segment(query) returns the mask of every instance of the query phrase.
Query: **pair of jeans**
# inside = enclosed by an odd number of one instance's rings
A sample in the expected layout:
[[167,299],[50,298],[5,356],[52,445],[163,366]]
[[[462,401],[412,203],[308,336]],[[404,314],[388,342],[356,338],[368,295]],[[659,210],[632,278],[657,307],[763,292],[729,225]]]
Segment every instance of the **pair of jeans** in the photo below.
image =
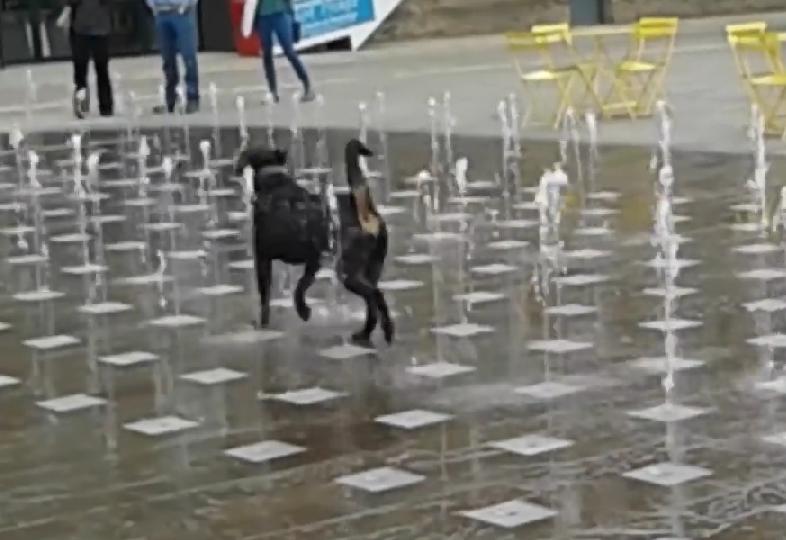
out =
[[293,37],[293,18],[291,14],[286,12],[258,16],[256,20],[256,29],[260,39],[263,51],[263,66],[269,89],[274,96],[278,96],[277,81],[273,56],[273,36],[275,35],[285,55],[295,71],[305,90],[310,90],[310,81],[307,73],[294,48]]
[[74,75],[74,83],[77,91],[88,88],[88,66],[92,58],[97,78],[99,110],[101,115],[113,115],[113,101],[112,88],[109,70],[109,36],[103,35],[87,35],[71,32],[70,38],[71,44]]
[[177,99],[177,88],[180,82],[180,77],[178,63],[178,54],[182,57],[185,70],[186,99],[190,103],[199,103],[199,85],[197,51],[198,46],[195,11],[189,10],[183,13],[177,11],[156,13],[155,22],[159,47],[163,62],[163,69],[165,80],[165,94],[166,106],[170,112],[174,110]]

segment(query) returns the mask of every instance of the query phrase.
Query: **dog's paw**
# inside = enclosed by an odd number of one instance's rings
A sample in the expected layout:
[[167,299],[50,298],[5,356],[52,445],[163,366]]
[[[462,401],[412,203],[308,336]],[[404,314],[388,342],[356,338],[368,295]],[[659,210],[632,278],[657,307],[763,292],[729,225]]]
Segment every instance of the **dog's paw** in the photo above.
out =
[[391,344],[394,338],[395,334],[395,329],[394,325],[392,321],[387,321],[382,323],[382,328],[384,336],[385,341],[389,346]]
[[352,334],[351,339],[352,343],[357,346],[370,349],[374,347],[370,339],[370,335],[362,331]]
[[307,321],[310,319],[312,310],[308,305],[297,306],[297,311],[298,315],[303,321]]

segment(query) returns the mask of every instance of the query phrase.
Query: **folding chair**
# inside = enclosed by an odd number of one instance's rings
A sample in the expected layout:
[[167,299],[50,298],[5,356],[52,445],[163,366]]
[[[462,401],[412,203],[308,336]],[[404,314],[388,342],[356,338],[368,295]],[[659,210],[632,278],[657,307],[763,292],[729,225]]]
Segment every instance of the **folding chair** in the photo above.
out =
[[[537,32],[519,32],[509,33],[505,35],[507,46],[514,57],[514,65],[528,99],[528,112],[525,119],[529,118],[531,111],[538,108],[534,87],[546,84],[552,84],[558,91],[558,105],[550,121],[554,128],[558,127],[567,109],[573,106],[572,97],[572,88],[578,73],[575,66],[559,67],[556,61],[556,51],[560,48],[570,44],[570,33],[559,24],[560,28],[542,30]],[[521,63],[523,52],[539,56],[539,69],[529,70]]]
[[764,117],[766,133],[786,139],[786,123],[784,119],[786,115],[786,74],[781,53],[781,41],[778,34],[766,32],[757,38],[760,44],[760,53],[772,67],[772,72],[762,75],[751,75],[749,81],[752,92],[753,103],[757,105]]
[[612,103],[607,100],[604,104],[604,112],[620,109],[624,109],[632,119],[639,115],[651,115],[656,102],[663,97],[665,77],[668,71],[675,46],[679,18],[642,17],[633,28],[631,45],[627,57],[616,65],[612,71],[612,85],[609,97],[616,97],[617,102]]
[[767,27],[765,21],[740,24],[726,25],[727,40],[730,47],[737,72],[751,105],[760,106],[755,88],[751,84],[752,79],[773,73],[776,69],[772,61],[768,56],[763,37]]
[[539,35],[553,33],[559,33],[563,35],[564,39],[564,53],[562,56],[567,60],[561,67],[564,69],[570,68],[576,70],[576,74],[580,77],[584,84],[584,92],[582,96],[578,101],[582,104],[586,103],[588,98],[598,104],[600,104],[596,85],[600,67],[596,61],[591,61],[583,60],[574,46],[572,33],[569,23],[563,22],[564,23],[545,24],[533,25],[530,30],[534,34]]

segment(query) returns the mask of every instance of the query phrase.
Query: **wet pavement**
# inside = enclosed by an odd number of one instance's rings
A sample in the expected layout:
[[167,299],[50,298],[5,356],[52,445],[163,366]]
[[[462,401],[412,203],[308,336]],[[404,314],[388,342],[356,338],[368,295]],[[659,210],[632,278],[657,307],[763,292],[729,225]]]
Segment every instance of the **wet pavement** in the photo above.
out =
[[[314,317],[302,324],[290,306],[275,308],[269,331],[253,331],[254,287],[243,261],[249,257],[240,186],[218,162],[215,186],[177,171],[171,189],[155,169],[146,190],[115,180],[140,176],[133,158],[111,168],[122,152],[108,143],[98,186],[109,198],[84,205],[86,216],[121,215],[125,220],[88,228],[88,260],[81,239],[56,237],[78,232],[79,204],[72,198],[70,150],[45,148],[65,142],[63,133],[29,138],[41,157],[42,184],[62,188],[40,198],[50,262],[19,262],[35,245],[34,233],[3,234],[1,321],[10,325],[0,336],[0,539],[418,539],[781,539],[786,510],[785,435],[778,335],[759,346],[748,341],[781,331],[786,303],[747,304],[786,295],[783,243],[740,225],[757,219],[731,206],[749,201],[744,185],[753,164],[746,156],[680,152],[674,156],[680,259],[686,261],[675,282],[684,290],[674,317],[699,324],[679,330],[671,408],[650,410],[663,404],[664,332],[645,327],[663,318],[663,298],[646,289],[662,287],[652,242],[655,177],[646,148],[602,147],[596,169],[587,165],[587,148],[566,167],[571,180],[559,236],[563,244],[550,263],[539,250],[537,214],[526,207],[541,171],[560,156],[555,143],[526,143],[519,188],[507,200],[495,184],[470,191],[487,199],[444,205],[438,225],[426,226],[423,205],[400,191],[431,159],[427,135],[391,135],[387,163],[395,182],[375,186],[392,233],[384,281],[399,333],[394,344],[369,351],[349,347],[345,339],[358,325],[359,302],[324,275],[311,290]],[[455,138],[453,154],[470,158],[469,181],[492,180],[501,167],[502,148],[496,139]],[[4,155],[2,202],[23,201],[27,211],[2,211],[2,227],[34,224],[33,198],[14,196],[19,180],[13,155]],[[16,294],[45,287],[65,294],[58,299],[22,302]],[[198,141],[210,133],[192,127],[192,163],[183,170],[201,170]],[[329,155],[335,163],[348,133],[327,133]],[[84,277],[63,271],[87,263],[108,268]],[[224,156],[238,144],[235,131],[220,133]],[[297,273],[278,268],[279,297]],[[141,228],[141,223],[179,222],[177,230]],[[160,165],[161,149],[153,139],[150,168]],[[29,341],[53,335],[71,336],[73,340]],[[783,165],[775,162],[769,176],[777,178]],[[160,319],[175,312],[193,317],[176,319]],[[312,133],[303,147],[313,156]],[[419,236],[440,231],[441,241]],[[345,184],[336,165],[336,183]]]

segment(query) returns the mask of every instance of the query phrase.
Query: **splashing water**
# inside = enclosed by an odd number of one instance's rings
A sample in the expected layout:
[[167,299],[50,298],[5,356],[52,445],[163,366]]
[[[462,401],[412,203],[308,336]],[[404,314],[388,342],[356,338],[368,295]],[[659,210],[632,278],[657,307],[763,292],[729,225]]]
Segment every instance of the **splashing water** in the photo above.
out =
[[158,267],[154,275],[156,276],[157,280],[156,282],[159,294],[159,306],[164,310],[168,304],[165,292],[165,275],[167,267],[167,262],[163,251],[158,250],[156,254],[158,262]]
[[458,188],[459,194],[463,196],[465,194],[468,181],[467,180],[467,175],[469,163],[468,158],[463,157],[456,161],[455,168],[455,176],[456,184]]
[[30,167],[28,173],[28,178],[32,188],[37,189],[43,187],[38,179],[38,166],[40,159],[36,151],[28,151],[28,159]]
[[444,161],[449,168],[453,165],[453,144],[452,146],[453,129],[455,125],[455,119],[452,113],[452,103],[451,94],[449,91],[445,91],[443,95],[443,110],[442,123],[444,142]]
[[753,141],[754,143],[754,166],[753,177],[748,179],[746,183],[747,187],[755,193],[760,207],[762,225],[766,227],[768,223],[766,200],[767,180],[767,175],[769,168],[769,164],[767,159],[765,135],[765,118],[755,106],[752,110],[752,114],[758,114],[754,121],[753,127],[754,131]]
[[249,136],[247,128],[245,110],[245,98],[242,96],[236,96],[235,101],[235,105],[238,117],[238,131],[241,143],[241,147],[244,148],[248,145]]
[[439,165],[439,157],[440,147],[438,135],[438,124],[436,112],[436,98],[430,97],[428,101],[428,114],[430,121],[430,137],[431,159],[430,171],[433,178],[438,178],[440,170]]
[[522,121],[517,99],[515,94],[511,93],[508,98],[508,107],[510,120],[509,125],[510,125],[513,148],[513,153],[517,158],[522,156],[521,133],[521,127]]

